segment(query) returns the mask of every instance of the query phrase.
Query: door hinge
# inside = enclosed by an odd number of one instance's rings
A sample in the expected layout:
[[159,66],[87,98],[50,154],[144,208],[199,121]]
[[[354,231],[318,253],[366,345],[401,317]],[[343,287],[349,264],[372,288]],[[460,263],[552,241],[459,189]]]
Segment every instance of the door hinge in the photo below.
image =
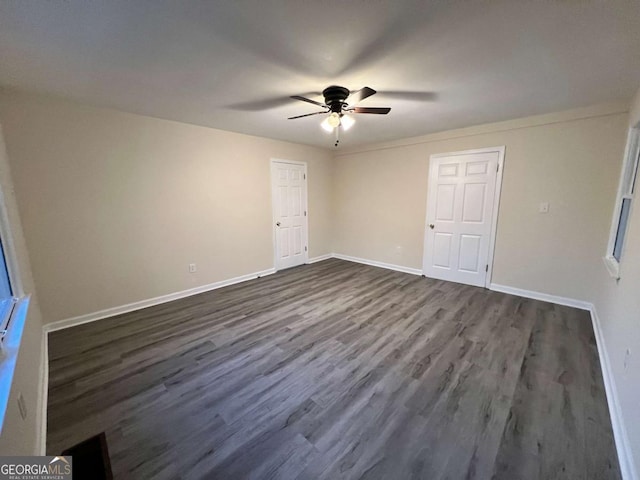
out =
[[306,180],[306,174],[303,174],[303,179]]
[[499,172],[499,168],[500,166],[498,163],[497,165],[496,172]]
[[304,211],[304,216],[307,216],[307,211]]
[[488,263],[485,268],[485,272],[488,272]]
[[305,246],[305,253],[307,250],[307,246]]

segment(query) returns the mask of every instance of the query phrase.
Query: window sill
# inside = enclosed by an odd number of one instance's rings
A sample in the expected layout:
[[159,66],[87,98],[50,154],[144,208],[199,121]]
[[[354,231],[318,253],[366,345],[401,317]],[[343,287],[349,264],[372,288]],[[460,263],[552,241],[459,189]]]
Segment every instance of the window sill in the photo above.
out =
[[606,256],[602,258],[611,277],[617,280],[621,279],[620,278],[620,265],[618,261],[612,256]]
[[19,299],[16,304],[11,315],[10,323],[3,341],[0,362],[0,433],[2,430],[6,413],[19,349],[24,328],[30,297],[26,296]]

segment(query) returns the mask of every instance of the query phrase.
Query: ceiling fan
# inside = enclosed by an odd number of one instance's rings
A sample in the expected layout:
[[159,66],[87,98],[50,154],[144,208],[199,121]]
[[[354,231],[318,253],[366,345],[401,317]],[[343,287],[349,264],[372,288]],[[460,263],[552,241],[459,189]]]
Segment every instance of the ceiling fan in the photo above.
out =
[[306,114],[290,117],[288,119],[296,119],[315,115],[328,114],[321,124],[322,128],[328,132],[335,131],[336,135],[335,145],[337,148],[339,141],[339,129],[347,130],[356,122],[350,114],[377,114],[386,115],[392,110],[388,107],[357,107],[356,104],[376,93],[376,91],[369,87],[364,87],[357,91],[352,92],[345,87],[337,86],[330,86],[322,91],[325,100],[324,104],[314,100],[301,96],[291,96],[291,98],[309,103],[323,108],[323,110]]

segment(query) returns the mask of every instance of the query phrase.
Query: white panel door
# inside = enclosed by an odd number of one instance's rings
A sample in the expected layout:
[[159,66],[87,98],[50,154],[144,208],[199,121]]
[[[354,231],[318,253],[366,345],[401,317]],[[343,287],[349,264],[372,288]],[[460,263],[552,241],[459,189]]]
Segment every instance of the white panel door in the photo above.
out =
[[424,276],[478,286],[486,286],[490,262],[494,225],[496,218],[497,200],[495,196],[498,177],[498,170],[503,150],[499,148],[491,150],[461,152],[453,154],[432,156],[430,162],[423,272]]
[[299,265],[306,263],[308,258],[307,247],[307,210],[306,165],[273,160],[271,166],[274,226],[275,256],[275,269],[279,270]]

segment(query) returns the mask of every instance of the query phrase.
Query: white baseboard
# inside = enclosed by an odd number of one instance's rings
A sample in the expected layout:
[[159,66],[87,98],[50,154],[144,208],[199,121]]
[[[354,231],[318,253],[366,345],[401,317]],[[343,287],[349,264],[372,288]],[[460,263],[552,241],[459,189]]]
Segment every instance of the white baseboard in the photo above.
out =
[[584,310],[591,310],[592,304],[588,302],[549,294],[533,291],[518,288],[492,283],[488,286],[490,290],[514,295],[523,297],[576,308]]
[[67,328],[99,320],[134,311],[194,295],[221,288],[275,273],[275,268],[265,270],[201,286],[186,290],[165,295],[120,306],[114,307],[91,313],[46,324],[44,327],[45,332],[50,332]]
[[332,258],[336,258],[357,263],[378,267],[415,275],[422,275],[422,270],[403,266],[385,263],[371,260],[334,253]]
[[[44,326],[45,334],[55,331],[111,317],[179,299],[228,286],[275,273],[275,268],[265,270],[245,275],[186,290],[106,309],[50,323]],[[417,275],[421,275],[422,271],[417,269],[338,254],[331,253],[311,258],[307,261],[308,265],[333,258],[337,258],[349,261]]]
[[40,381],[38,393],[38,402],[37,421],[38,429],[36,443],[36,450],[34,454],[39,456],[46,455],[47,414],[48,398],[49,370],[48,345],[48,334],[44,327],[42,330],[41,349],[42,356],[40,366]]
[[330,253],[331,254],[327,254],[310,258],[308,259],[307,264],[311,264],[334,258],[334,254]]
[[596,340],[608,405],[621,473],[623,480],[639,480],[638,474],[635,469],[629,441],[622,415],[620,406],[614,377],[612,371],[608,353],[602,332],[601,325],[595,306],[591,305],[590,310],[593,328]]

